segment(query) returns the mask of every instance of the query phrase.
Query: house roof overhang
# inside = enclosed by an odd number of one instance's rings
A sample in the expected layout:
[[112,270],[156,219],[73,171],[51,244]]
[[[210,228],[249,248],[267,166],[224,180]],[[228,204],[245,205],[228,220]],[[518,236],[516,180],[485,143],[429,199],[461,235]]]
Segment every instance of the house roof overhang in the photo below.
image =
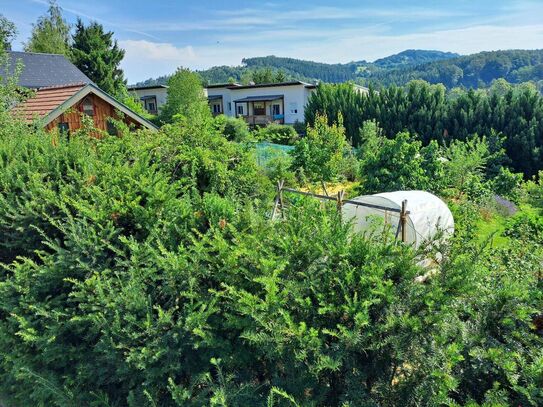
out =
[[130,91],[142,90],[151,89],[168,89],[168,86],[166,85],[144,85],[138,86],[134,85],[130,85],[126,88]]
[[259,101],[272,101],[282,99],[284,98],[284,95],[262,95],[260,96],[250,96],[240,99],[233,101],[236,103],[254,102]]

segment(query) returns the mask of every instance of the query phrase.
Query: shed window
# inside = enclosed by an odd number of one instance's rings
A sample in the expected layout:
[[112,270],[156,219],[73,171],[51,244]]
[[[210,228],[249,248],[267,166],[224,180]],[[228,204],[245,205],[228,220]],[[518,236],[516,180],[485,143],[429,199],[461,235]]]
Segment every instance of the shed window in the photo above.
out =
[[108,134],[114,136],[118,135],[118,130],[116,125],[111,120],[107,120],[107,124],[106,125]]
[[89,116],[94,116],[94,107],[93,103],[92,98],[87,96],[88,97],[85,97],[82,103],[82,111]]
[[63,135],[68,135],[70,134],[69,123],[67,122],[59,122],[57,128],[58,126],[59,133]]

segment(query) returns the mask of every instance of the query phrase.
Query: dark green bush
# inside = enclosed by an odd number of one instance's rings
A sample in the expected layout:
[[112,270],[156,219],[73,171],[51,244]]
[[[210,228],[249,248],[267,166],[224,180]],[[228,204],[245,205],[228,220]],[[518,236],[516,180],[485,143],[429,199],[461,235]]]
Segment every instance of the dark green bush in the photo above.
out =
[[227,116],[222,114],[215,117],[215,122],[218,129],[228,140],[238,142],[246,142],[251,140],[252,136],[248,126],[246,122],[243,118],[236,118]]
[[377,232],[369,236],[351,235],[334,208],[314,200],[291,200],[284,221],[269,221],[274,185],[260,173],[251,150],[225,139],[208,116],[195,112],[190,121],[181,118],[158,133],[142,133],[96,140],[82,135],[65,140],[12,123],[0,129],[0,395],[8,406],[154,406],[251,405],[355,406],[514,405],[542,405],[543,339],[533,322],[543,307],[542,287],[537,275],[542,257],[525,243],[492,253],[477,246],[463,233],[448,246],[439,248],[445,257],[424,285],[414,279],[427,271],[419,267],[417,254],[410,248]]
[[256,131],[256,137],[258,140],[271,142],[274,143],[286,145],[293,145],[299,139],[298,133],[293,126],[271,123],[264,127],[259,127]]

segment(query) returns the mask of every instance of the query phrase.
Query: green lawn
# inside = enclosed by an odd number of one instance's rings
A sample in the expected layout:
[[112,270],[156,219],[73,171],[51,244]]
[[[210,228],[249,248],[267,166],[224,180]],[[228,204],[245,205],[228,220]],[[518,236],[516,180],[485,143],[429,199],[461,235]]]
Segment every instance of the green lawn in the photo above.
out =
[[517,214],[510,216],[505,216],[496,212],[494,212],[486,216],[479,220],[476,225],[477,229],[477,234],[481,243],[489,239],[491,247],[501,247],[506,246],[509,242],[509,238],[503,235],[509,219],[516,217],[522,214],[537,215],[540,211],[539,209],[525,203],[519,205]]

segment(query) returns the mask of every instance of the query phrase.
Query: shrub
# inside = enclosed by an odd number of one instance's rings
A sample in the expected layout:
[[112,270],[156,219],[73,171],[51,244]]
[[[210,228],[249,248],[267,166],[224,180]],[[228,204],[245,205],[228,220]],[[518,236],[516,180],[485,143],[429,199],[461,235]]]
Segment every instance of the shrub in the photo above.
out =
[[407,133],[398,133],[394,139],[388,139],[382,136],[375,122],[366,122],[362,128],[361,135],[363,143],[359,151],[360,159],[360,175],[363,181],[362,185],[365,193],[377,193],[411,189],[436,190],[441,183],[440,177],[442,164],[435,144],[431,144],[427,147],[422,147],[421,142],[415,140]]
[[524,184],[523,189],[526,194],[528,202],[536,207],[543,208],[543,171],[539,171],[538,177],[533,177],[533,179],[528,181]]
[[500,167],[499,171],[497,175],[492,181],[493,186],[493,190],[498,194],[518,204],[522,191],[523,173],[515,173],[511,172],[508,168]]
[[219,115],[215,117],[215,121],[218,131],[224,135],[228,140],[238,142],[246,142],[252,139],[251,133],[248,126],[246,122],[243,118],[239,118],[229,117],[225,115]]
[[[527,239],[497,252],[476,246],[467,227],[449,244],[439,248],[444,257],[423,285],[415,279],[426,272],[412,248],[380,235],[353,235],[348,224],[342,223],[334,205],[304,198],[286,201],[285,221],[268,221],[274,188],[260,172],[250,150],[221,136],[210,116],[196,109],[159,132],[93,139],[82,133],[65,140],[10,120],[0,127],[0,381],[1,401],[14,406],[196,406],[207,405],[256,406],[270,404],[391,406],[500,404],[504,405],[542,405],[543,339],[538,323],[543,303],[540,271],[542,254]],[[325,122],[308,137],[336,140],[343,133],[339,127],[328,128]],[[469,223],[468,205],[460,207]]]
[[292,169],[296,171],[302,169],[307,177],[313,181],[330,181],[336,179],[339,174],[342,160],[346,152],[349,147],[345,138],[345,130],[342,125],[341,118],[337,124],[328,125],[326,116],[320,116],[316,119],[314,127],[308,127],[307,132],[307,136],[297,142],[294,150],[291,152],[293,159]]
[[526,241],[537,242],[543,242],[543,220],[541,216],[533,214],[521,213],[509,219],[506,226],[505,235]]
[[256,139],[261,140],[268,141],[274,143],[288,145],[294,145],[298,138],[298,134],[294,128],[294,127],[287,125],[283,125],[271,123],[266,126],[258,128],[256,131]]
[[266,174],[271,181],[275,183],[282,180],[285,181],[286,186],[293,187],[297,185],[297,180],[295,174],[291,171],[292,163],[292,157],[288,155],[281,154],[277,154],[267,161],[265,170]]

